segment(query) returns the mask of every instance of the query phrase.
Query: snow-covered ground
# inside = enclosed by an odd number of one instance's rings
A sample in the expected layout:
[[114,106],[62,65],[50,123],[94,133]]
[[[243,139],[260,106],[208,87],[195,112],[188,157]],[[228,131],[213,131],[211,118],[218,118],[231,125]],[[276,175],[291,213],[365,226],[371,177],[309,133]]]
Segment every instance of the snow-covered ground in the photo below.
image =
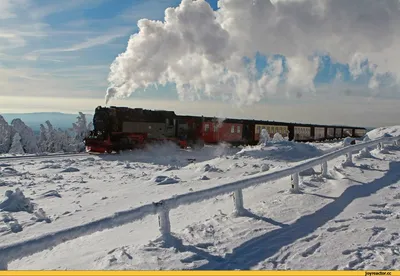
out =
[[[150,216],[140,221],[66,242],[56,247],[10,263],[10,269],[213,269],[399,269],[400,243],[399,227],[400,219],[400,148],[389,146],[387,154],[372,150],[373,158],[355,159],[355,167],[341,167],[344,157],[329,162],[329,179],[322,178],[317,167],[315,173],[302,176],[301,194],[289,193],[290,179],[286,178],[244,190],[244,203],[249,212],[247,217],[232,217],[233,203],[231,196],[224,196],[176,209],[171,212],[171,224],[176,242],[174,248],[165,248],[156,240],[159,235],[157,216]],[[342,143],[294,143],[283,141],[263,147],[227,148],[223,146],[208,146],[196,152],[163,146],[119,155],[102,155],[42,157],[27,159],[0,159],[0,194],[8,194],[9,200],[0,204],[2,219],[0,226],[0,246],[35,237],[41,234],[79,225],[124,210],[180,194],[212,187],[263,172],[277,170],[342,147]],[[373,132],[374,138],[399,129],[395,127]]]

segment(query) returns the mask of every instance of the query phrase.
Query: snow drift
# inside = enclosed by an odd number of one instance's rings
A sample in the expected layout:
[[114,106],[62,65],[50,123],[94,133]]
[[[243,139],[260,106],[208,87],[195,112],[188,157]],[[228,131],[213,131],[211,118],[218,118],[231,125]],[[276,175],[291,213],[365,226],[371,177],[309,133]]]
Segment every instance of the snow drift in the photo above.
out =
[[370,131],[366,134],[371,140],[377,139],[386,135],[397,136],[399,136],[400,134],[400,126],[389,126],[385,127],[381,127],[374,129]]

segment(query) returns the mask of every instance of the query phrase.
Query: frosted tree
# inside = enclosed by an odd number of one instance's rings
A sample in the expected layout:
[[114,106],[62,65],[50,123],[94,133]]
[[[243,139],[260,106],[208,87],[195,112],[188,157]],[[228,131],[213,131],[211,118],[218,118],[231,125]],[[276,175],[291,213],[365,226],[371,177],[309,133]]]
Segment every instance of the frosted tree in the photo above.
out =
[[46,143],[47,147],[47,151],[50,152],[55,153],[53,152],[58,152],[62,151],[62,139],[63,139],[60,134],[59,131],[56,130],[50,122],[48,119],[46,122],[47,128],[46,132],[45,132],[47,140]]
[[11,145],[12,139],[12,128],[2,116],[0,114],[0,154],[3,153],[8,153],[9,150]]
[[42,123],[40,126],[40,131],[38,143],[38,147],[40,152],[47,152],[47,137],[46,133],[47,131],[44,125]]
[[76,151],[76,147],[75,143],[68,133],[68,132],[61,129],[55,129],[50,121],[46,121],[46,126],[40,124],[40,132],[38,144],[41,152],[48,152],[52,153],[59,152],[71,152]]
[[285,141],[283,140],[285,140],[283,136],[279,133],[277,133],[279,132],[275,133],[272,140],[275,142]]
[[61,131],[63,130],[58,130],[63,133],[62,137],[63,145],[63,150],[66,152],[73,152],[77,151],[76,144],[75,146],[74,140],[70,135],[67,130]]
[[86,115],[81,112],[79,112],[79,116],[77,118],[77,122],[72,124],[74,125],[73,126],[71,130],[74,134],[74,142],[76,146],[76,150],[78,151],[82,151],[86,148],[83,141],[84,139],[89,133],[92,128],[92,124],[90,121],[89,125],[87,122]]
[[37,140],[35,135],[32,129],[25,124],[22,120],[18,118],[19,119],[14,119],[11,123],[12,128],[13,127],[14,131],[19,133],[21,137],[21,143],[25,153],[37,153],[39,150]]
[[21,143],[21,137],[19,133],[17,131],[13,137],[12,142],[12,143],[11,147],[9,151],[10,154],[23,154],[25,153]]
[[60,150],[61,150],[65,152],[72,152],[76,150],[72,140],[70,136],[67,131],[65,131],[59,128],[56,133],[56,140],[59,146]]
[[264,127],[261,131],[259,140],[259,144],[264,145],[270,140],[270,137],[268,132]]

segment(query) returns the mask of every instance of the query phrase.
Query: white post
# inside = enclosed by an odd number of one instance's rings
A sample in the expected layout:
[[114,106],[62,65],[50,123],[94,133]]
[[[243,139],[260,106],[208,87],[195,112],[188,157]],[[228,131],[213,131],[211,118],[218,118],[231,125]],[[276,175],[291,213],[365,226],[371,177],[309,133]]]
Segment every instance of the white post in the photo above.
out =
[[382,150],[383,146],[382,142],[381,142],[377,144],[377,148],[378,150]]
[[327,177],[328,175],[328,166],[327,161],[324,161],[321,166],[321,174],[323,177]]
[[398,140],[394,140],[393,142],[393,146],[398,146]]
[[171,234],[171,226],[169,216],[169,209],[164,206],[161,203],[158,213],[159,227],[162,237],[162,238],[165,242]]
[[297,193],[298,191],[299,193],[299,175],[300,174],[296,173],[291,176],[292,182],[292,191]]
[[354,164],[352,158],[352,152],[348,152],[346,155],[346,159],[344,164],[348,166],[352,165]]
[[238,189],[240,190],[236,190],[233,195],[235,211],[234,210],[234,215],[239,216],[244,214],[245,210],[243,202],[243,194],[242,189]]

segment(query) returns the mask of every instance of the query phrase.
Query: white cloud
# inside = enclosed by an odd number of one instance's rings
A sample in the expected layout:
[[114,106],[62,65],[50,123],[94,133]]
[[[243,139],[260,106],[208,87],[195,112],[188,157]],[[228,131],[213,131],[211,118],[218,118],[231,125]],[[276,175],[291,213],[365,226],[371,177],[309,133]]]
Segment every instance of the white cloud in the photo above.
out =
[[1,1],[0,2],[0,20],[6,19],[13,18],[16,16],[14,12],[13,11],[13,6],[11,2],[11,0],[3,0]]
[[60,48],[44,49],[34,51],[30,54],[36,54],[45,53],[68,52],[72,52],[86,49],[98,46],[107,44],[112,41],[116,39],[127,35],[133,29],[131,28],[120,28],[115,30],[109,31],[109,33],[89,38],[84,41],[64,48]]
[[32,6],[30,10],[30,16],[35,19],[42,19],[50,15],[59,13],[78,8],[82,8],[84,6],[91,6],[98,5],[105,1],[106,0],[75,0],[71,1],[54,1],[48,2],[51,4],[46,5],[36,6],[34,2],[31,2]]
[[99,94],[99,88],[106,86],[106,76],[107,72],[103,68],[103,72],[95,67],[81,67],[77,66],[64,70],[29,68],[23,68],[19,67],[15,69],[7,68],[0,68],[0,85],[2,89],[1,95],[6,96],[16,96],[59,97],[89,97]]
[[[254,68],[244,68],[240,60],[242,56],[253,57],[257,51],[265,55],[280,54],[288,57],[289,70],[284,91],[315,91],[312,81],[317,72],[315,60],[307,58],[318,52],[328,53],[334,61],[351,64],[355,77],[362,69],[357,61],[359,55],[366,57],[373,66],[368,65],[369,71],[374,75],[369,85],[371,89],[380,89],[380,75],[390,72],[396,76],[400,75],[399,53],[397,47],[400,43],[400,2],[396,0],[319,0],[285,1],[255,0],[251,1],[229,0],[219,0],[219,10],[215,12],[204,0],[183,0],[179,7],[166,9],[165,22],[142,19],[138,22],[139,33],[131,36],[126,51],[118,56],[110,67],[109,82],[114,89],[116,97],[126,97],[138,89],[160,83],[172,82],[177,84],[179,96],[183,99],[194,99],[202,94],[214,96],[230,94],[231,98],[240,103],[251,104],[268,94],[262,86],[266,83],[255,80]],[[269,88],[278,91],[283,88],[269,81]],[[267,72],[264,79],[274,78]]]

